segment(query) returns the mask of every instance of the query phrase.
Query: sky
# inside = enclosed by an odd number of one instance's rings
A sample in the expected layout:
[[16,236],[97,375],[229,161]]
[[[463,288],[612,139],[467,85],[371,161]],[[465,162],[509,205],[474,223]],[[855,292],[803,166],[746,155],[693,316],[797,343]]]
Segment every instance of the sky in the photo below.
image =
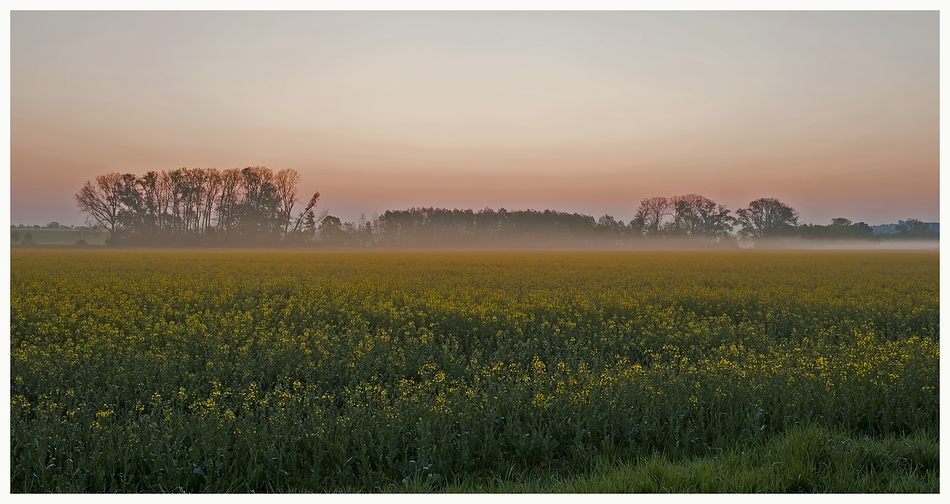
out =
[[834,216],[878,225],[909,218],[939,221],[939,13],[935,11],[696,12],[692,11],[548,11],[383,12],[377,11],[240,12],[154,11],[13,11],[10,15],[10,223],[82,225],[74,195],[85,182],[109,171],[134,174],[188,167],[296,169],[302,176],[300,208],[313,191],[321,192],[320,206],[344,220],[410,207],[549,209],[630,220],[642,198],[699,193],[735,210],[760,197],[776,197],[800,211],[801,221],[827,225]]

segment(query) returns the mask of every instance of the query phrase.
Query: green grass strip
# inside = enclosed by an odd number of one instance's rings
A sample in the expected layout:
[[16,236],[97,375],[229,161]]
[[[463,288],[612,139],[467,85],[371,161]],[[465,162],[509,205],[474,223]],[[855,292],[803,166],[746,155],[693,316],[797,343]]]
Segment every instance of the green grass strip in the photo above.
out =
[[939,437],[917,432],[904,436],[890,436],[878,439],[855,437],[814,426],[797,428],[765,442],[728,450],[717,456],[674,460],[662,453],[644,457],[635,462],[601,461],[590,472],[569,476],[550,470],[507,475],[486,481],[468,480],[441,486],[437,478],[408,480],[385,489],[386,492],[426,493],[431,492],[460,493],[939,493]]

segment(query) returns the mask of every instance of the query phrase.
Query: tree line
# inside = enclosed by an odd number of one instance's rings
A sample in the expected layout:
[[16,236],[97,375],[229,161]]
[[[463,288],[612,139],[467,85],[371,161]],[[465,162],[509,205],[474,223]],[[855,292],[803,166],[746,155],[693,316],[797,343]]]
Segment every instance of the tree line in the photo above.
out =
[[737,247],[737,236],[755,240],[783,238],[850,239],[880,240],[865,222],[854,223],[844,218],[834,219],[830,225],[798,225],[799,214],[794,208],[774,198],[760,198],[735,212],[701,195],[689,194],[675,197],[652,197],[641,200],[633,219],[626,223],[606,214],[595,220],[592,216],[546,210],[542,212],[533,210],[515,211],[485,209],[480,211],[437,208],[415,208],[397,211],[388,211],[371,219],[362,217],[359,223],[345,222],[334,216],[328,216],[321,221],[318,231],[320,243],[333,246],[374,246],[397,247],[452,245],[543,246],[552,244],[590,246],[632,246],[656,244],[656,240],[680,239],[684,244],[730,248]]
[[275,172],[265,167],[255,166],[241,169],[187,168],[158,172],[150,171],[143,175],[113,173],[97,176],[94,181],[87,181],[75,196],[78,207],[90,220],[110,233],[109,244],[155,245],[160,244],[268,244],[276,242],[305,242],[315,234],[319,218],[314,213],[320,194],[315,192],[301,213],[294,216],[293,209],[299,201],[298,196],[299,173],[291,169]]
[[[292,214],[298,200],[299,173],[290,169],[275,172],[263,166],[225,170],[189,168],[158,172],[151,171],[143,175],[110,173],[86,182],[74,198],[90,222],[110,232],[109,245],[247,245],[308,244],[345,247],[522,246],[634,246],[647,243],[644,239],[679,238],[698,245],[735,248],[739,237],[756,240],[775,238],[846,239],[881,240],[866,223],[836,217],[829,225],[798,224],[799,212],[776,198],[760,198],[735,211],[699,194],[643,198],[628,224],[607,214],[597,219],[585,214],[532,210],[415,208],[387,211],[370,219],[362,216],[358,222],[345,222],[316,208],[320,194],[315,192],[301,212]],[[896,237],[927,238],[936,234],[925,224],[911,218]]]

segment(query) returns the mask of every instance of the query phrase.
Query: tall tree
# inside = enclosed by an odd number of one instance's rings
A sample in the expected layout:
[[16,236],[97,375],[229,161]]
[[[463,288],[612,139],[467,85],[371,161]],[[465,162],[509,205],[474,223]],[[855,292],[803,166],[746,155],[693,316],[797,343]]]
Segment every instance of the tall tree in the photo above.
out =
[[312,239],[315,235],[317,231],[317,223],[326,220],[328,213],[328,209],[324,209],[321,213],[319,217],[315,215],[315,210],[320,196],[320,192],[315,192],[302,212],[297,217],[294,221],[292,226],[286,235],[287,237],[303,238],[304,241]]
[[137,187],[141,200],[142,214],[140,218],[144,233],[151,236],[158,235],[162,229],[162,215],[165,209],[163,206],[162,195],[164,189],[161,185],[161,174],[154,171],[150,171],[136,181]]
[[216,203],[216,220],[217,231],[227,235],[235,232],[239,224],[239,205],[243,196],[242,191],[242,175],[240,169],[235,168],[226,170],[220,174],[220,189]]
[[329,215],[320,221],[319,228],[319,239],[322,244],[333,246],[347,245],[346,234],[343,229],[343,222],[337,217]]
[[120,222],[120,217],[122,206],[122,198],[123,176],[118,173],[109,173],[95,177],[95,184],[88,180],[75,196],[77,204],[82,212],[86,213],[96,224],[106,229],[110,234],[110,238],[114,237]]
[[205,235],[219,235],[222,243],[235,242],[235,238],[244,237],[255,241],[293,238],[307,240],[315,234],[317,225],[324,215],[317,216],[313,210],[320,193],[315,193],[307,208],[294,220],[291,215],[297,199],[300,176],[295,170],[282,170],[276,174],[268,168],[257,166],[220,172],[213,168],[183,168],[159,173],[152,171],[139,178],[132,174],[106,174],[86,183],[75,197],[80,209],[87,214],[90,221],[108,230],[114,237],[118,232],[127,243],[154,243],[158,240],[175,239],[171,243],[195,243],[206,241]]
[[654,235],[659,234],[664,227],[663,218],[672,215],[672,203],[670,199],[665,197],[652,197],[641,200],[641,201],[632,223],[636,227],[642,230],[643,234]]
[[286,169],[278,172],[275,178],[275,188],[278,205],[279,220],[284,223],[282,231],[285,236],[289,232],[291,224],[291,216],[292,210],[297,201],[297,186],[300,180],[300,174],[292,169]]
[[243,200],[239,206],[240,228],[243,235],[264,235],[276,233],[279,224],[278,213],[278,196],[273,173],[270,169],[260,166],[243,168],[242,173],[242,186]]
[[730,211],[723,205],[716,204],[713,200],[697,194],[689,194],[671,198],[671,206],[673,210],[673,221],[671,225],[671,231],[675,234],[679,234],[694,237],[701,237],[716,239],[728,236],[734,224],[734,218],[729,215]]
[[781,236],[790,234],[797,224],[799,213],[793,208],[775,198],[760,198],[749,203],[748,208],[736,210],[741,236],[757,238]]
[[139,189],[138,179],[131,173],[123,174],[118,185],[118,191],[120,203],[119,217],[120,223],[124,228],[131,229],[143,229],[147,220],[145,216],[147,211],[143,196]]
[[205,171],[203,188],[201,192],[203,198],[201,204],[200,229],[203,234],[213,230],[212,219],[214,212],[214,205],[216,201],[222,185],[222,180],[220,172],[214,168],[204,170]]

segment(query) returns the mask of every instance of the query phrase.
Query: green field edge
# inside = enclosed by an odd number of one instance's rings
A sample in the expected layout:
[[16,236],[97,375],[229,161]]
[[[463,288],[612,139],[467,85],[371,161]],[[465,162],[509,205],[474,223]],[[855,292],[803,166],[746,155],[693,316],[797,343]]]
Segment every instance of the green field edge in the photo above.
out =
[[[481,479],[465,478],[443,483],[438,475],[425,475],[376,488],[381,493],[939,493],[939,435],[919,431],[904,435],[894,435],[877,438],[855,436],[813,425],[808,427],[799,427],[769,439],[725,450],[719,455],[674,459],[661,452],[629,461],[603,457],[586,470],[546,467],[519,472],[513,468],[506,474]],[[366,490],[350,488],[336,490],[344,492]]]

